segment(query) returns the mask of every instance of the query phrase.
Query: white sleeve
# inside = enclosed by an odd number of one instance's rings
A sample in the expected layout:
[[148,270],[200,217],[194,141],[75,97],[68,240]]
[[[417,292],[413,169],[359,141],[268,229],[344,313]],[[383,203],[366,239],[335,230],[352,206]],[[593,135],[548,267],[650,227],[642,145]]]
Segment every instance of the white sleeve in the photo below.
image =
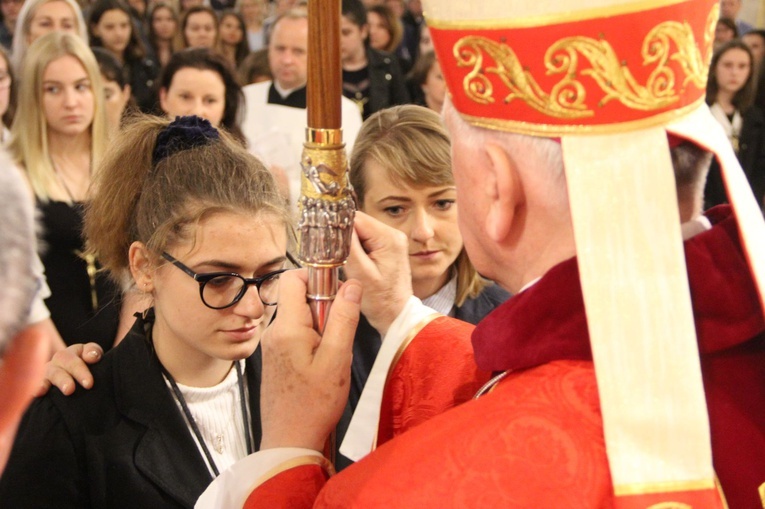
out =
[[209,485],[196,502],[195,509],[241,509],[249,496],[268,474],[286,462],[308,456],[314,456],[323,461],[323,456],[318,452],[314,450],[298,448],[276,448],[256,452],[238,461],[225,470]]
[[340,449],[341,454],[354,461],[358,461],[372,451],[376,440],[379,423],[382,399],[389,372],[397,353],[402,345],[412,332],[424,319],[438,313],[432,309],[426,306],[417,298],[412,295],[402,311],[394,321],[385,336],[352,418]]
[[39,256],[36,255],[32,262],[34,273],[38,281],[38,289],[32,302],[30,311],[27,320],[27,325],[32,325],[44,321],[50,317],[50,313],[43,300],[51,296],[51,292],[44,274],[44,268]]

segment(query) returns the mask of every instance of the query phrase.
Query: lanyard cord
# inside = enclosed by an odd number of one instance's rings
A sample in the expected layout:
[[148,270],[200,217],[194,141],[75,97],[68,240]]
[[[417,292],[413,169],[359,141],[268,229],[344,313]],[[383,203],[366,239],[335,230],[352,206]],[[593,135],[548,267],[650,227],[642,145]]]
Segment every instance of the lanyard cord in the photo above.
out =
[[[190,411],[183,395],[174,379],[166,369],[160,364],[161,368],[164,375],[170,383],[174,394],[181,406],[185,416],[194,434],[198,441],[215,477],[219,476],[220,473],[202,436],[198,426],[193,416]],[[235,363],[243,420],[247,451],[248,455],[253,453],[252,440],[250,434],[249,418],[246,405],[243,376],[239,361]]]

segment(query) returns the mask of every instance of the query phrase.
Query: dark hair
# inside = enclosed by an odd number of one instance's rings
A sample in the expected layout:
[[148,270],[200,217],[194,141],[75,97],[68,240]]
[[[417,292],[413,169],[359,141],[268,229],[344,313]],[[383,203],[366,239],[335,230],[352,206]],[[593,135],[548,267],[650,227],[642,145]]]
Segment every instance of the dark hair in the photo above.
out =
[[738,28],[734,20],[730,18],[719,18],[717,22],[718,25],[721,24],[725,26],[734,32],[734,38],[739,37],[739,33]]
[[179,31],[184,47],[188,47],[188,43],[186,39],[185,32],[188,22],[188,20],[191,15],[203,12],[207,13],[211,16],[215,23],[216,37],[216,44],[219,37],[219,21],[216,13],[212,8],[205,6],[198,5],[192,7],[183,13]]
[[166,9],[170,11],[172,16],[176,23],[176,38],[171,41],[171,49],[174,53],[178,48],[179,42],[178,37],[180,26],[180,21],[176,10],[168,3],[160,2],[153,6],[148,14],[147,20],[148,24],[148,41],[156,48],[157,44],[157,40],[153,22],[154,20],[154,14],[161,9]]
[[242,32],[242,40],[237,44],[234,57],[237,66],[241,65],[243,61],[250,53],[248,40],[247,37],[247,30],[245,22],[242,16],[238,11],[232,10],[226,10],[221,15],[219,19],[219,30],[218,42],[219,48],[222,43],[220,36],[220,23],[227,17],[234,17],[237,21]]
[[414,66],[407,76],[407,78],[412,85],[419,87],[426,83],[429,72],[436,60],[435,52],[431,50],[419,56]]
[[733,49],[739,49],[745,51],[749,58],[750,66],[750,72],[744,85],[734,96],[731,103],[739,110],[743,112],[752,105],[754,98],[755,90],[754,67],[753,56],[748,46],[739,39],[736,39],[722,44],[715,52],[712,58],[709,70],[709,77],[707,82],[706,103],[711,106],[716,100],[719,89],[719,85],[716,75],[718,63],[722,56],[727,52]]
[[381,49],[384,51],[391,53],[395,53],[402,41],[403,37],[403,27],[401,21],[387,5],[381,4],[370,6],[366,14],[375,13],[381,17],[385,22],[387,26],[387,30],[390,37],[390,40],[387,46]]
[[[104,85],[109,81],[116,82],[120,89],[124,91],[125,87],[131,84],[129,69],[127,66],[122,66],[114,55],[109,51],[104,48],[95,47],[91,49],[98,64],[99,70],[104,79]],[[129,115],[136,110],[137,106],[135,98],[131,93],[121,117],[121,123]]]
[[268,49],[266,48],[250,53],[242,62],[239,67],[239,75],[241,83],[245,85],[253,83],[256,77],[266,77],[271,81],[272,75],[268,59]]
[[754,35],[759,36],[762,40],[764,44],[765,42],[765,29],[753,29],[746,33],[741,36],[742,37],[748,35]]
[[92,5],[88,23],[88,28],[92,47],[103,47],[103,43],[101,39],[95,35],[93,28],[98,24],[105,13],[112,10],[119,10],[123,12],[127,15],[131,30],[130,38],[127,46],[124,51],[124,61],[141,61],[146,55],[146,51],[137,33],[137,28],[133,22],[132,12],[129,6],[120,0],[99,0]]
[[98,64],[102,76],[108,81],[112,81],[117,83],[121,89],[130,84],[129,70],[126,66],[122,66],[114,55],[103,47],[93,47],[92,50]]
[[16,94],[17,89],[16,84],[16,78],[14,74],[13,67],[6,49],[0,46],[0,58],[3,58],[6,64],[7,69],[7,73],[11,80],[9,94],[9,102],[8,107],[2,118],[3,125],[9,128],[12,125],[15,113],[17,101]]
[[365,7],[360,0],[342,0],[341,12],[343,17],[345,17],[360,28],[367,24],[367,12]]
[[188,48],[174,54],[163,71],[159,80],[159,88],[169,89],[175,74],[181,69],[188,68],[213,71],[221,77],[225,87],[225,101],[224,112],[221,125],[237,139],[244,143],[244,138],[240,126],[241,107],[244,103],[244,96],[234,71],[226,60],[216,52],[207,48]]

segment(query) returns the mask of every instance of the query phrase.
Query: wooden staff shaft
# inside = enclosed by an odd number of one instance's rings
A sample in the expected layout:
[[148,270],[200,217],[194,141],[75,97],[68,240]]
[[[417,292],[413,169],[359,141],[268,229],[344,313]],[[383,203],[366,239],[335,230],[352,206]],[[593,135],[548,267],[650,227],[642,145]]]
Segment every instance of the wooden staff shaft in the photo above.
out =
[[341,11],[340,0],[310,0],[308,8],[309,30],[308,39],[307,78],[307,93],[308,127],[316,129],[341,129],[342,70],[340,56],[340,15]]

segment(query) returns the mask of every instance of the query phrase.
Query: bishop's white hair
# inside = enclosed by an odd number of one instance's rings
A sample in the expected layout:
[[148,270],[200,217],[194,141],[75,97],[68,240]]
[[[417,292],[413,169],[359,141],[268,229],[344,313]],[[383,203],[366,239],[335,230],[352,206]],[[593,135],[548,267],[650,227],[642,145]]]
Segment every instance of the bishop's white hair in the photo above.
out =
[[34,210],[30,193],[19,172],[4,149],[0,149],[0,271],[3,275],[0,281],[0,353],[2,353],[10,340],[26,323],[33,298],[40,284],[39,275],[35,267],[37,261]]

